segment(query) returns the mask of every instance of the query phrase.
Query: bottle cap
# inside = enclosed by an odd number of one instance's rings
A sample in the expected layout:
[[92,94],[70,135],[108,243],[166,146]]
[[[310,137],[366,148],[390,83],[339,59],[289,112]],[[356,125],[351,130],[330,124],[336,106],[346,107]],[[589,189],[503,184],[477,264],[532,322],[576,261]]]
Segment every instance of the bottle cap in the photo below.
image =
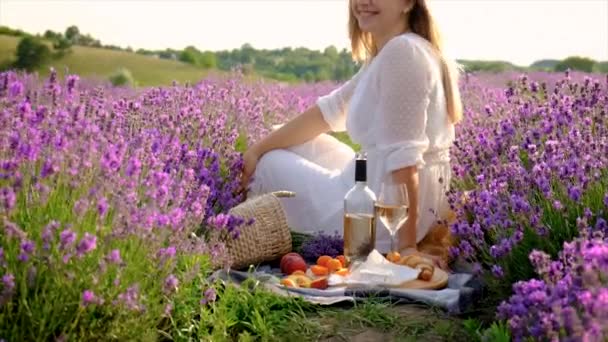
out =
[[366,160],[364,155],[358,154],[357,155],[356,159],[355,172],[355,181],[358,182],[366,182],[366,164],[367,160]]

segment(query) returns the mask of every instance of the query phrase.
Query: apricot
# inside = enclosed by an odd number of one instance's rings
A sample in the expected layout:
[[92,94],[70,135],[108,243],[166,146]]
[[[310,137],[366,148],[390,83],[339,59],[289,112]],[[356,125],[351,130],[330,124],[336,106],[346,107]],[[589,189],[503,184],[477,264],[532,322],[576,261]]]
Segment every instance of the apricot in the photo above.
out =
[[325,267],[329,266],[326,264],[333,258],[327,255],[321,255],[317,260],[317,265]]
[[394,263],[396,263],[400,261],[401,257],[399,252],[393,251],[388,253],[386,259]]
[[329,269],[326,267],[318,265],[314,265],[310,267],[311,272],[315,275],[320,276],[328,275],[329,273]]
[[339,255],[335,258],[337,259],[341,262],[342,266],[342,267],[346,267],[346,259],[344,255]]
[[327,264],[327,268],[328,268],[330,272],[334,272],[342,268],[342,266],[341,262],[337,259],[331,259]]

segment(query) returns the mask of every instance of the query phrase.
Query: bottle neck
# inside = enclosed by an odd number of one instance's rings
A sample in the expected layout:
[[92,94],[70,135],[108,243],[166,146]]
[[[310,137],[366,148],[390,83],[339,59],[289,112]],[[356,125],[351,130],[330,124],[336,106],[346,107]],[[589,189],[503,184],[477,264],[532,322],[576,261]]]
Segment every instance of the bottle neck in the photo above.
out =
[[366,183],[367,174],[366,165],[366,160],[364,159],[358,159],[357,161],[356,159],[355,176],[355,182],[361,182]]

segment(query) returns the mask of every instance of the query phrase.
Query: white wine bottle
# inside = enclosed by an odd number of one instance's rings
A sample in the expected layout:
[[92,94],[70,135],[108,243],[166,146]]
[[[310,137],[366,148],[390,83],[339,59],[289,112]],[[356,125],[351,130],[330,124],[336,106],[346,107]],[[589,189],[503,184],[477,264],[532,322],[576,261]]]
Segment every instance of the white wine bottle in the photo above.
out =
[[343,228],[344,244],[344,254],[346,261],[349,265],[354,261],[363,261],[375,247],[376,233],[375,207],[376,197],[374,193],[367,185],[367,161],[364,155],[358,154],[355,163],[355,184],[347,193],[344,198],[344,224]]

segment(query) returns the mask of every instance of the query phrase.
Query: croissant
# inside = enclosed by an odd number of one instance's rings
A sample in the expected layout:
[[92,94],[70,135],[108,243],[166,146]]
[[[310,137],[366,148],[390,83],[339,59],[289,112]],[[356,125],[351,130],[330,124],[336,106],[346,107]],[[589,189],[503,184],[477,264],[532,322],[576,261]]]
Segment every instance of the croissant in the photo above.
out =
[[434,268],[433,261],[415,254],[411,254],[401,258],[398,263],[412,268],[421,270],[417,278],[424,281],[430,281],[432,277],[434,272]]

